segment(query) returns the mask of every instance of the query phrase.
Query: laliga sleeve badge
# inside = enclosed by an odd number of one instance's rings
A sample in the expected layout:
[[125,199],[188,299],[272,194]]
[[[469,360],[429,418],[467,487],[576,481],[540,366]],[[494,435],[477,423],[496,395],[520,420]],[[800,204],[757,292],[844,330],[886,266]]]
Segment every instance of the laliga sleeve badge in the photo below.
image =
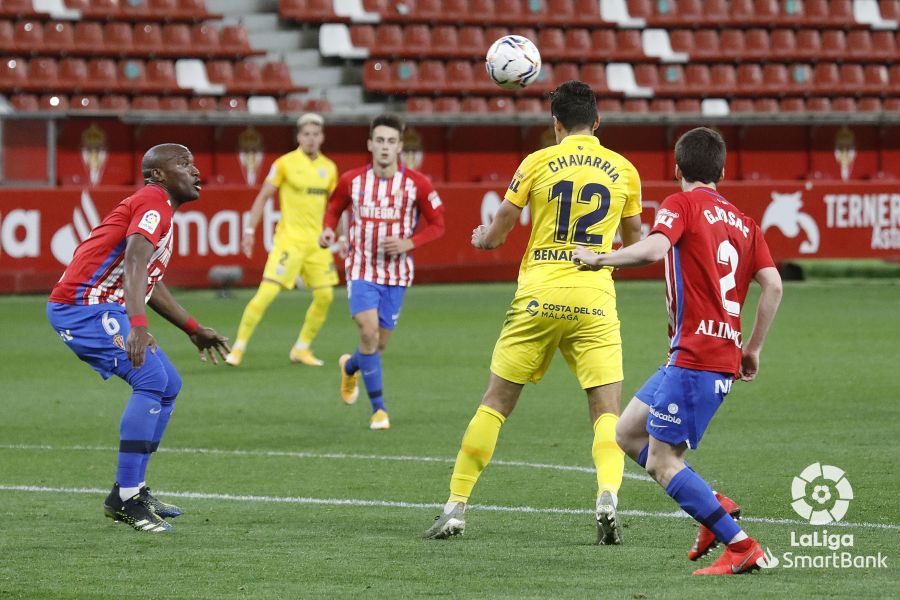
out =
[[161,220],[159,212],[155,210],[150,210],[144,214],[138,226],[140,228],[152,234],[155,232]]

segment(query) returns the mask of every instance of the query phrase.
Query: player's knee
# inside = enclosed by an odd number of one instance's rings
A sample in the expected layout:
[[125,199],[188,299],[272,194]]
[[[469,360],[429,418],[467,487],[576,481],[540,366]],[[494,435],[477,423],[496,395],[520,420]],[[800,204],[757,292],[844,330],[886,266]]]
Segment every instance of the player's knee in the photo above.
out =
[[379,343],[379,334],[377,328],[361,327],[360,332],[360,343],[361,347],[364,351],[368,350],[367,354],[378,349]]
[[[139,369],[132,369],[127,378],[128,382],[135,391],[141,391],[160,396],[164,396],[169,383],[169,376],[159,361],[153,360],[148,360]],[[180,387],[180,377],[178,386]]]
[[334,295],[332,287],[328,286],[328,287],[317,288],[312,291],[313,303],[326,309],[332,303]]

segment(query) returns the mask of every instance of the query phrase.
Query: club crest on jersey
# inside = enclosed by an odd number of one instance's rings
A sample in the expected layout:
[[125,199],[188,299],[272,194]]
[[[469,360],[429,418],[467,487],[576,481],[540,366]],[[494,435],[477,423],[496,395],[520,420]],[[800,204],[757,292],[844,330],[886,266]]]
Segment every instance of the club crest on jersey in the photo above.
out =
[[113,344],[123,350],[125,350],[125,341],[122,335],[120,334],[116,334],[113,338]]
[[140,228],[152,234],[155,232],[161,220],[159,212],[155,210],[150,210],[144,214],[138,226]]

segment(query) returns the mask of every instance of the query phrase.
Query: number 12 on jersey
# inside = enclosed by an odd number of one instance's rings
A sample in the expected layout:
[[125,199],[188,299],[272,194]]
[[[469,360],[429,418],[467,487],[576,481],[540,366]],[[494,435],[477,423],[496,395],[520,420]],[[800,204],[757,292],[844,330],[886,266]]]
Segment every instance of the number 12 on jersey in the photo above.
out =
[[[603,245],[603,235],[595,233],[588,233],[588,229],[600,222],[607,216],[610,208],[610,194],[609,189],[599,183],[589,183],[584,185],[577,194],[577,204],[593,205],[595,197],[599,197],[599,206],[595,209],[574,219],[574,224],[571,218],[572,201],[574,195],[574,182],[569,180],[561,180],[550,189],[548,202],[560,201],[557,208],[556,227],[554,239],[557,243],[566,244],[570,242],[582,245]],[[570,228],[572,231],[570,240]]]

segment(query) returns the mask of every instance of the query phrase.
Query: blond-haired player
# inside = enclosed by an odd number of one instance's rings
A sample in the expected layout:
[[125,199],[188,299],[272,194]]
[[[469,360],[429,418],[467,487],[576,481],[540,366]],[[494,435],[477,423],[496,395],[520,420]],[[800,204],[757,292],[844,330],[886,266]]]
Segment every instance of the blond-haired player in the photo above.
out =
[[531,205],[533,226],[530,240],[521,264],[517,290],[493,353],[489,384],[479,408],[465,432],[450,483],[450,496],[443,512],[424,536],[431,538],[444,538],[462,533],[465,527],[464,510],[477,480],[493,454],[502,424],[515,407],[525,382],[541,380],[558,348],[585,391],[594,431],[592,454],[596,466],[598,486],[597,511],[598,544],[621,544],[621,531],[616,516],[617,495],[624,473],[624,452],[616,445],[615,429],[619,414],[623,373],[620,335],[613,284],[609,269],[596,279],[587,277],[570,260],[576,244],[608,253],[621,223],[623,241],[627,246],[640,239],[641,189],[637,171],[627,159],[601,145],[593,133],[599,124],[594,93],[587,84],[569,80],[551,94],[551,109],[557,144],[526,156],[515,174],[492,225],[477,227],[472,234],[472,246],[489,251],[501,245],[519,218],[522,208]]
[[245,308],[232,349],[226,360],[229,365],[238,366],[242,360],[251,336],[266,310],[282,289],[294,289],[298,275],[312,292],[312,300],[298,338],[288,355],[291,361],[319,367],[324,363],[312,353],[310,346],[324,323],[333,298],[333,288],[339,280],[331,252],[318,246],[326,203],[337,182],[337,169],[334,163],[319,151],[324,141],[324,119],[318,114],[306,113],[297,120],[297,149],[276,159],[261,189],[255,198],[241,242],[242,250],[248,258],[252,256],[256,228],[262,217],[264,206],[278,192],[281,215],[258,291]]

